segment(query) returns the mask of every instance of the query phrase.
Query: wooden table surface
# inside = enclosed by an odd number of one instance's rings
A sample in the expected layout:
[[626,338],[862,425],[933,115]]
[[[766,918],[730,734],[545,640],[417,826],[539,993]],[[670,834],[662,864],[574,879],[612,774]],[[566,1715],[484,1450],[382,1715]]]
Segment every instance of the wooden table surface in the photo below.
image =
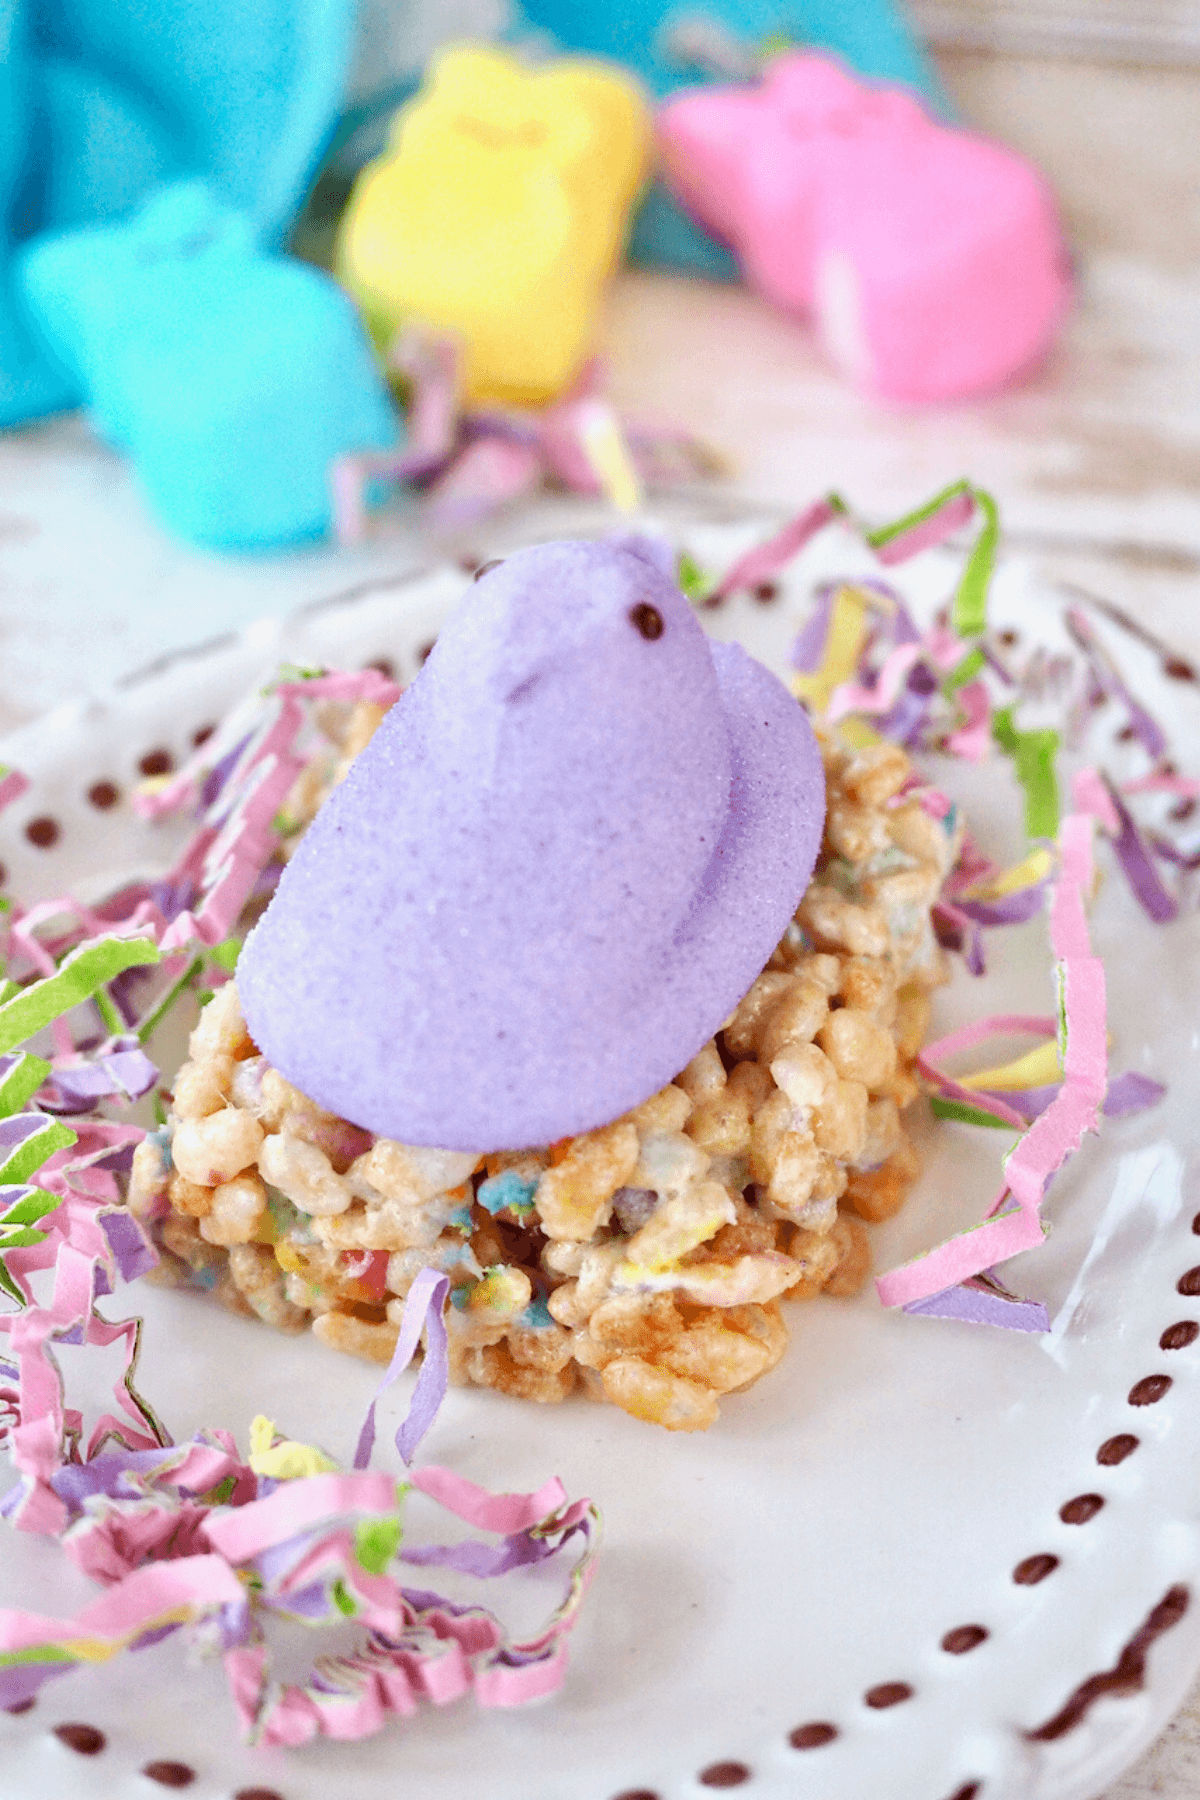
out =
[[[1200,658],[1200,242],[1184,255],[1105,239],[1098,229],[1081,257],[1078,307],[1058,349],[1026,386],[983,403],[888,411],[853,393],[825,368],[809,334],[741,291],[649,274],[625,274],[612,291],[606,329],[613,395],[629,415],[685,424],[734,460],[733,492],[792,507],[835,486],[871,519],[897,514],[963,473],[990,489],[1001,503],[1008,549],[1037,557],[1054,573],[1135,611],[1187,655]],[[410,565],[431,553],[402,516],[389,516],[385,535],[354,553],[322,546],[283,556],[237,559],[201,554],[168,539],[146,515],[131,471],[72,417],[0,437],[0,729],[36,716],[60,701],[93,692],[165,652]],[[1193,1800],[1200,1788],[1200,1698],[1199,1693],[1154,1747],[1105,1800]],[[473,534],[472,549],[500,546],[520,525],[509,522]]]

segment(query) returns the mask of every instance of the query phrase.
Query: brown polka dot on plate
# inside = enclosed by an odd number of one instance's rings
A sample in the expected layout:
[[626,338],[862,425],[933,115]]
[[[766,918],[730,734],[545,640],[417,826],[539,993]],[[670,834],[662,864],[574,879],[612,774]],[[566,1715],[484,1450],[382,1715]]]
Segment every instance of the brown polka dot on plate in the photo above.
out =
[[865,1704],[875,1710],[883,1710],[902,1703],[912,1698],[914,1690],[909,1684],[902,1682],[885,1682],[877,1685],[868,1690],[864,1697]]
[[417,660],[419,665],[423,665],[427,660],[434,648],[436,640],[431,640],[420,647],[417,652]]
[[283,1796],[276,1790],[260,1787],[239,1789],[234,1796],[234,1800],[283,1800]]
[[1039,1553],[1023,1560],[1014,1568],[1012,1578],[1018,1585],[1036,1585],[1046,1578],[1058,1567],[1059,1561],[1058,1557],[1049,1553]]
[[109,810],[118,803],[120,796],[119,788],[110,780],[101,780],[96,782],[88,789],[87,798],[91,805],[99,810]]
[[1155,1374],[1146,1377],[1136,1383],[1131,1389],[1127,1397],[1129,1405],[1142,1406],[1156,1404],[1163,1398],[1173,1384],[1171,1376],[1163,1374]]
[[180,1789],[187,1787],[195,1780],[195,1772],[188,1764],[171,1760],[156,1760],[143,1766],[141,1773],[149,1779],[167,1788]]
[[982,1784],[977,1781],[973,1781],[961,1786],[948,1800],[977,1800],[983,1793]]
[[660,1796],[652,1790],[640,1788],[631,1790],[625,1790],[614,1796],[612,1800],[660,1800]]
[[1162,664],[1163,672],[1171,679],[1183,681],[1195,681],[1197,677],[1195,667],[1184,658],[1173,656],[1165,659]]
[[0,862],[0,886],[3,886],[7,880],[8,874],[6,867]]
[[59,822],[50,815],[39,815],[28,822],[25,828],[25,836],[36,847],[46,849],[52,847],[58,840],[61,834]]
[[698,1779],[701,1784],[714,1789],[727,1789],[742,1785],[750,1780],[751,1774],[749,1767],[741,1762],[731,1760],[711,1764],[699,1773]]
[[823,1747],[834,1740],[839,1734],[836,1726],[826,1721],[814,1721],[796,1728],[790,1733],[788,1740],[792,1747],[798,1750],[808,1750]]
[[375,670],[388,679],[394,679],[395,673],[395,668],[391,659],[385,656],[379,656],[365,665],[367,669]]
[[1178,1293],[1190,1297],[1200,1296],[1200,1267],[1193,1267],[1184,1273],[1179,1279],[1176,1285]]
[[1171,1325],[1164,1330],[1159,1341],[1160,1348],[1166,1351],[1180,1350],[1192,1344],[1200,1334],[1200,1324],[1191,1320],[1184,1320]]
[[779,596],[780,590],[777,583],[768,580],[757,583],[752,590],[753,598],[761,604],[768,604],[776,600]]
[[36,1705],[36,1700],[32,1695],[3,1709],[11,1715],[21,1715],[33,1710]]
[[66,1722],[54,1728],[54,1735],[68,1748],[82,1755],[95,1755],[104,1750],[107,1741],[103,1732],[91,1725],[79,1722]]
[[144,754],[139,760],[138,767],[144,777],[155,777],[169,774],[174,769],[174,759],[170,751],[164,747],[159,746]]
[[1092,1492],[1074,1497],[1065,1503],[1060,1509],[1059,1515],[1063,1522],[1072,1525],[1081,1525],[1090,1521],[1103,1507],[1105,1503],[1103,1496]]
[[194,748],[199,748],[212,737],[216,729],[216,725],[212,723],[206,723],[195,730],[192,735],[192,744]]
[[969,1624],[952,1629],[941,1639],[941,1649],[951,1655],[962,1655],[971,1651],[985,1641],[989,1634],[987,1629],[977,1624]]
[[1140,1440],[1132,1434],[1122,1433],[1109,1438],[1098,1448],[1096,1459],[1102,1466],[1115,1466],[1127,1459],[1138,1447]]

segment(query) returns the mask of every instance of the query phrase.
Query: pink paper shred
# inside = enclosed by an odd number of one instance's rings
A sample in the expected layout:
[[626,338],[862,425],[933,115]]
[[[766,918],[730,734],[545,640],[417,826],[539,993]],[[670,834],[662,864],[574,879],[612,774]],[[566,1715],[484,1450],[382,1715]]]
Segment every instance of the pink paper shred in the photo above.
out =
[[1061,1004],[1065,1022],[1064,1079],[1055,1099],[1020,1138],[1005,1161],[1006,1184],[986,1218],[976,1226],[875,1280],[877,1291],[885,1306],[902,1306],[946,1290],[1043,1241],[1040,1206],[1049,1178],[1079,1146],[1086,1131],[1096,1129],[1107,1086],[1107,1039],[1103,966],[1091,951],[1084,904],[1092,882],[1092,821],[1084,815],[1072,814],[1063,820],[1059,837],[1059,870],[1051,906],[1050,935],[1059,975]]
[[[64,1555],[105,1589],[101,1597],[69,1619],[0,1608],[0,1706],[16,1706],[75,1665],[147,1645],[184,1626],[202,1647],[221,1656],[236,1711],[246,1736],[260,1744],[299,1745],[320,1736],[360,1738],[426,1701],[442,1705],[470,1691],[483,1706],[516,1706],[553,1692],[565,1677],[566,1643],[590,1580],[598,1538],[598,1514],[588,1500],[571,1502],[557,1479],[531,1494],[493,1494],[438,1464],[411,1469],[406,1483],[364,1468],[274,1480],[255,1473],[225,1431],[208,1430],[175,1445],[133,1383],[141,1333],[138,1320],[107,1321],[96,1303],[121,1285],[121,1267],[103,1223],[114,1212],[136,1233],[141,1229],[123,1208],[103,1158],[141,1132],[92,1123],[74,1155],[42,1170],[41,1183],[63,1198],[39,1244],[8,1252],[6,1260],[27,1304],[0,1319],[9,1347],[1,1362],[4,1441],[20,1478],[0,1506],[14,1528],[58,1540]],[[454,1603],[404,1584],[396,1561],[471,1570],[471,1548],[484,1575],[553,1557],[570,1544],[579,1552],[569,1568],[563,1600],[540,1631],[515,1642],[487,1607]],[[396,1436],[411,1457],[444,1396],[447,1369],[441,1317],[449,1280],[426,1269],[406,1301],[399,1353],[380,1390],[392,1382],[411,1358],[424,1329],[430,1342],[411,1410]],[[114,1390],[119,1412],[103,1414],[85,1440],[82,1415],[67,1405],[54,1344],[123,1345],[125,1372]],[[263,1629],[270,1619],[312,1626],[339,1624],[348,1614],[361,1625],[361,1642],[352,1652],[322,1657],[303,1682],[275,1680]],[[500,1539],[499,1545],[399,1546],[405,1485],[417,1488],[457,1520]],[[54,1269],[50,1302],[38,1304],[30,1279],[37,1270]]]

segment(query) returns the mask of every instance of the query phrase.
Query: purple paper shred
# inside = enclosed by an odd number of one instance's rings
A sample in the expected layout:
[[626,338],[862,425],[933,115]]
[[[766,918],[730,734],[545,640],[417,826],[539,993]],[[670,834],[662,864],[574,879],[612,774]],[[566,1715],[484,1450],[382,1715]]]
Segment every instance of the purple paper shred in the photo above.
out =
[[438,1411],[448,1383],[448,1349],[443,1308],[449,1286],[448,1277],[429,1267],[419,1273],[407,1298],[393,1358],[369,1406],[357,1443],[353,1468],[364,1469],[369,1465],[375,1438],[375,1412],[378,1401],[412,1359],[423,1327],[426,1334],[426,1350],[406,1417],[396,1433],[395,1443],[407,1466]]
[[929,698],[910,685],[904,689],[891,709],[877,722],[880,734],[906,747],[911,748],[919,743],[926,725],[930,708]]
[[45,1130],[50,1121],[43,1113],[22,1113],[0,1120],[0,1148],[9,1149],[16,1149],[38,1133]]
[[954,906],[968,918],[985,927],[1000,927],[1025,922],[1043,912],[1049,885],[1047,881],[1041,881],[995,899],[974,900],[958,894],[953,901]]
[[158,1255],[143,1233],[136,1219],[128,1211],[113,1209],[99,1213],[99,1222],[111,1249],[122,1279],[128,1284],[158,1265]]
[[918,660],[909,671],[905,684],[907,689],[915,696],[925,699],[931,698],[938,690],[937,676],[924,660]]
[[1152,854],[1142,837],[1134,820],[1113,782],[1106,776],[1101,776],[1119,818],[1121,830],[1114,844],[1115,853],[1139,902],[1150,918],[1159,923],[1166,923],[1177,917],[1180,903],[1165,888],[1155,867]]
[[1175,866],[1187,872],[1192,872],[1200,867],[1200,850],[1186,852],[1160,833],[1148,833],[1147,837],[1155,853]]
[[177,1621],[149,1628],[130,1643],[129,1648],[133,1651],[138,1651],[152,1647],[168,1638],[181,1628],[182,1621]]
[[535,1534],[529,1530],[513,1533],[493,1547],[468,1540],[452,1545],[432,1545],[399,1552],[400,1560],[419,1566],[438,1566],[484,1578],[502,1575],[513,1569],[534,1564],[554,1554],[583,1527],[578,1521],[557,1539]]
[[815,673],[821,667],[830,626],[836,589],[827,587],[818,596],[813,610],[797,637],[791,652],[792,666],[799,672],[805,674]]
[[932,920],[937,941],[942,947],[962,954],[968,971],[973,977],[982,977],[986,972],[986,957],[983,931],[978,922],[966,917],[956,903],[944,900],[935,902],[932,912]]
[[178,916],[192,908],[200,893],[200,884],[194,877],[186,876],[177,883],[163,881],[152,884],[149,896],[168,923],[172,923]]
[[974,1278],[936,1294],[905,1304],[902,1310],[909,1314],[954,1319],[971,1324],[989,1324],[1024,1333],[1041,1333],[1050,1330],[1047,1308],[1041,1303],[1027,1301],[1013,1294],[988,1271],[983,1278]]
[[0,1710],[9,1711],[36,1696],[39,1689],[44,1682],[72,1672],[77,1666],[72,1660],[54,1661],[48,1657],[45,1662],[10,1665],[0,1671]]
[[[139,987],[144,986],[152,973],[146,967],[136,966],[119,973],[109,985],[109,994],[127,1027],[134,1027],[141,1016],[141,1009],[134,997]],[[150,890],[145,889],[145,894],[148,898]]]
[[318,1582],[305,1588],[289,1593],[284,1600],[274,1601],[268,1596],[262,1603],[307,1619],[321,1619],[330,1615],[330,1601],[324,1583]]
[[1152,759],[1157,762],[1167,754],[1167,740],[1161,728],[1130,692],[1119,672],[1096,636],[1090,622],[1078,608],[1069,608],[1065,616],[1068,629],[1075,641],[1085,653],[1099,689],[1105,696],[1120,700],[1127,709],[1130,724],[1136,736]]
[[1008,1105],[1029,1123],[1041,1115],[1060,1092],[1058,1083],[1018,1090],[976,1090],[981,1100],[999,1101]]
[[224,1604],[218,1613],[216,1622],[220,1646],[223,1651],[244,1646],[251,1640],[252,1630],[249,1601],[231,1601]]
[[208,809],[218,798],[229,779],[251,739],[252,734],[246,734],[208,773],[201,788],[200,801],[201,809]]
[[1167,1092],[1166,1085],[1135,1071],[1127,1071],[1110,1083],[1103,1108],[1104,1116],[1116,1118],[1128,1116],[1157,1105]]

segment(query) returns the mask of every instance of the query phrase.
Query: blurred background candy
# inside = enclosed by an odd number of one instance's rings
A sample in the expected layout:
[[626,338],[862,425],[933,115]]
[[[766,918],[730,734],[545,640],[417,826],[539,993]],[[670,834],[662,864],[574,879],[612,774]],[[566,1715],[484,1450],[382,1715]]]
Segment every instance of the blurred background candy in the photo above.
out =
[[[642,449],[625,443],[596,367],[604,290],[626,242],[635,261],[748,282],[786,311],[813,320],[831,360],[868,393],[906,400],[946,399],[995,387],[1028,368],[1049,343],[1070,294],[1052,200],[1029,163],[949,124],[946,97],[900,9],[886,0],[703,0],[694,12],[654,0],[634,9],[606,0],[362,0],[162,1],[145,17],[112,0],[0,0],[0,428],[81,406],[100,437],[132,458],[153,513],[180,537],[219,548],[281,547],[329,532],[336,471],[379,472],[449,488],[421,516],[499,504],[547,480],[629,497],[676,437],[686,479],[713,462],[693,444],[687,419],[656,422]],[[435,437],[401,422],[420,400],[398,350],[414,331],[451,357]],[[570,418],[568,455],[548,453]],[[657,101],[659,181],[649,102]],[[548,428],[529,409],[558,407]]]
[[114,0],[0,0],[0,427],[83,405],[101,434],[134,457],[153,506],[166,525],[200,543],[247,546],[283,543],[324,533],[331,519],[326,471],[331,458],[352,448],[396,443],[398,424],[352,308],[329,278],[277,254],[340,110],[354,39],[353,0],[162,1],[136,10]]
[[387,152],[360,176],[339,230],[335,265],[340,281],[359,303],[381,350],[407,325],[453,333],[463,346],[462,380],[467,399],[534,403],[552,399],[577,378],[592,351],[602,287],[619,258],[628,210],[648,170],[652,119],[639,85],[615,66],[571,57],[526,68],[511,54],[482,45],[460,45],[435,56],[421,93],[398,113]]
[[888,398],[912,401],[951,399],[995,388],[1027,368],[1047,350],[1068,302],[1071,277],[1049,185],[1025,159],[984,137],[937,123],[907,90],[853,80],[831,57],[785,53],[770,62],[759,81],[680,94],[661,108],[657,122],[661,155],[670,186],[694,218],[734,248],[749,283],[787,311],[814,318],[826,349],[838,366],[861,386]]

